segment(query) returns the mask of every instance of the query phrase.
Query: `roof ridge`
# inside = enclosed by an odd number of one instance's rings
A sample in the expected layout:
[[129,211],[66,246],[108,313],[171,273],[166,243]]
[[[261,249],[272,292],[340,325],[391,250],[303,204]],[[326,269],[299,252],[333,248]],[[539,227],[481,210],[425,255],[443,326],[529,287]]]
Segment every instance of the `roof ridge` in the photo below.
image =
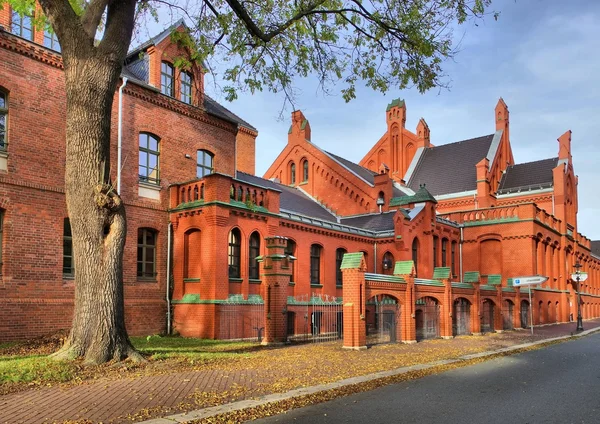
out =
[[541,159],[527,162],[517,163],[514,164],[509,166],[509,168],[512,167],[519,165],[524,165],[541,162],[546,161],[554,160],[558,160],[559,159],[557,155],[556,157]]
[[367,171],[373,174],[373,175],[377,175],[378,173],[371,170],[359,164],[347,159],[343,157],[327,151],[323,150],[323,151],[329,155],[335,156],[337,158],[343,159],[343,160],[351,163],[356,166],[360,167],[366,171]]
[[127,58],[151,45],[161,41],[168,35],[176,28],[183,24],[183,25],[187,27],[183,18],[180,18],[175,22],[165,29],[134,48],[127,53],[126,58]]
[[483,139],[487,137],[493,137],[495,133],[491,133],[491,134],[484,135],[467,139],[457,141],[445,144],[437,145],[429,147],[427,150],[429,150],[442,147],[449,146],[456,144],[472,141],[479,139]]

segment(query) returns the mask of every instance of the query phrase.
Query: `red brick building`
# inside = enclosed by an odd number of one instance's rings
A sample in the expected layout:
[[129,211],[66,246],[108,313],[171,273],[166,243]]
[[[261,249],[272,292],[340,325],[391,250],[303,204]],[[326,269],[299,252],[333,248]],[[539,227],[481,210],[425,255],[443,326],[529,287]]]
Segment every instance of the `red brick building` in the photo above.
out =
[[[387,334],[388,340],[412,341],[423,338],[508,329],[527,325],[532,310],[535,324],[567,321],[576,314],[576,295],[569,278],[577,261],[589,277],[581,286],[584,318],[600,316],[599,247],[577,232],[577,180],[573,168],[570,131],[559,138],[558,157],[515,165],[511,149],[508,108],[501,99],[496,107],[490,135],[433,147],[426,122],[422,118],[414,134],[405,128],[406,104],[398,99],[382,111],[384,134],[357,164],[319,148],[306,117],[299,111],[293,112],[287,143],[262,179],[254,175],[256,129],[205,95],[201,68],[177,69],[173,62],[186,51],[178,46],[170,28],[130,52],[115,96],[112,132],[113,178],[127,207],[128,229],[124,268],[127,328],[131,334],[163,333],[171,328],[184,335],[214,338],[263,336],[269,341],[306,334],[348,333],[348,347],[361,347],[368,334]],[[0,285],[0,340],[25,338],[69,327],[72,310],[74,273],[69,228],[64,197],[65,127],[64,81],[59,47],[50,32],[33,29],[29,20],[6,9],[0,10],[0,185],[2,278]],[[533,290],[533,307],[529,306],[528,292],[512,286],[514,277],[541,274],[550,279]]]

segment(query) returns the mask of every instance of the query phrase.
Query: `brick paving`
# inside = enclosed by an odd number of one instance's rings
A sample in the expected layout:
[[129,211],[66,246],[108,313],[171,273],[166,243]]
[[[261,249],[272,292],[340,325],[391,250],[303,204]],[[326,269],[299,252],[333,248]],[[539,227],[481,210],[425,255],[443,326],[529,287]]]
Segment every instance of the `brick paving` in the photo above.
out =
[[[182,410],[181,403],[192,405],[187,409],[195,409],[191,397],[196,392],[229,392],[240,387],[245,388],[254,396],[261,393],[260,385],[274,383],[277,375],[261,376],[259,371],[253,369],[230,371],[219,369],[198,371],[178,372],[170,374],[85,383],[77,386],[65,388],[51,387],[32,390],[0,396],[0,423],[13,424],[47,424],[88,419],[93,422],[119,424],[133,421],[130,417],[148,408],[169,409],[171,413]],[[505,333],[500,341],[490,340],[489,348],[493,349],[533,341],[568,335],[575,331],[575,322],[534,328],[534,337],[529,336],[529,330],[516,331]],[[417,357],[420,349],[443,349],[447,344],[461,346],[469,343],[470,337],[461,337],[438,344],[418,343],[409,347]],[[600,328],[600,319],[584,321],[584,329]],[[299,374],[303,372],[301,367],[291,367],[285,371],[287,377],[291,369],[296,369]],[[278,350],[274,349],[269,354],[277,355]],[[306,353],[311,354],[309,345]]]

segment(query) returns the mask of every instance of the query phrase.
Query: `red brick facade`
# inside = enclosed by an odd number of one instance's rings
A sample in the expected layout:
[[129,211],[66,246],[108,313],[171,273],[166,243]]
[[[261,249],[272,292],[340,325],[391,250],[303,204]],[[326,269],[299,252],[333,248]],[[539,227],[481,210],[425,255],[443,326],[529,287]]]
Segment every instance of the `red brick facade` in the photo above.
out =
[[[131,334],[165,333],[170,302],[171,327],[182,335],[215,338],[223,335],[227,304],[262,305],[265,342],[282,342],[290,328],[304,326],[301,308],[286,297],[315,296],[342,300],[346,347],[359,348],[367,344],[368,328],[380,324],[386,304],[398,307],[394,340],[412,342],[420,338],[495,330],[524,325],[521,308],[528,292],[511,286],[514,277],[542,274],[550,278],[533,292],[534,324],[568,321],[576,312],[576,296],[569,277],[577,260],[590,277],[582,286],[584,318],[600,316],[600,258],[591,252],[590,241],[577,232],[577,179],[573,169],[570,131],[559,138],[559,153],[551,171],[551,185],[510,191],[501,187],[514,163],[510,142],[508,108],[501,99],[495,108],[490,151],[468,170],[473,176],[469,189],[432,196],[426,186],[410,188],[411,178],[431,146],[429,128],[422,118],[414,134],[405,128],[407,110],[404,101],[393,101],[381,115],[386,119],[385,133],[356,165],[312,144],[310,122],[300,111],[294,111],[286,145],[262,179],[255,176],[255,130],[204,95],[202,70],[188,69],[194,80],[191,105],[160,93],[162,64],[183,53],[170,37],[162,36],[140,51],[146,61],[147,82],[139,74],[123,72],[128,81],[123,89],[121,194],[127,207],[128,229],[124,268],[127,327]],[[25,338],[69,327],[73,303],[73,280],[63,275],[64,165],[65,102],[61,58],[57,53],[8,33],[10,14],[8,7],[0,12],[0,90],[8,97],[7,146],[0,154],[0,205],[3,214],[0,340]],[[139,133],[152,134],[159,142],[160,183],[139,181]],[[138,278],[138,231],[145,228],[156,232],[155,278]],[[211,174],[196,179],[196,153],[201,149],[213,155]],[[257,329],[249,308],[238,315],[241,329],[237,337],[253,337]],[[119,119],[117,91],[113,111],[112,166],[115,181]],[[339,271],[343,253],[361,252],[361,265]],[[181,71],[175,70],[174,93],[182,89]],[[43,33],[36,31],[35,42],[43,44]],[[427,333],[426,328],[434,319],[434,333]],[[400,271],[412,260],[415,269]],[[171,256],[167,234],[172,233]]]

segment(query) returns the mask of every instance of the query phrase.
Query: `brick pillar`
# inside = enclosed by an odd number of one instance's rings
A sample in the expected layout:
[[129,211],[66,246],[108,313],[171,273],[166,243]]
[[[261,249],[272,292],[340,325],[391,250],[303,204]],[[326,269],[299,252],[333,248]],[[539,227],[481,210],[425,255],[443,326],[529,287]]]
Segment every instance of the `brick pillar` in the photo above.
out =
[[366,349],[366,327],[365,323],[366,285],[365,279],[366,263],[362,252],[355,253],[346,253],[343,258],[341,267],[343,280],[343,298],[344,302],[343,311],[343,349],[361,350]]
[[416,343],[416,332],[415,309],[416,294],[415,291],[415,277],[416,271],[413,261],[397,261],[394,270],[394,275],[402,278],[406,284],[404,304],[401,310],[402,342],[405,343]]
[[267,345],[285,343],[287,336],[287,328],[286,324],[287,312],[287,295],[288,287],[291,277],[290,268],[287,263],[288,259],[284,252],[288,238],[276,236],[266,238],[267,255],[257,258],[262,265],[262,294],[265,304],[264,312],[265,316],[265,331],[262,344]]
[[515,287],[516,294],[515,295],[515,305],[513,317],[514,328],[522,328],[521,313],[521,304],[520,287]]
[[440,332],[443,339],[450,339],[453,337],[452,328],[452,314],[453,310],[452,295],[452,290],[451,283],[449,279],[443,279],[442,281],[445,287],[442,308],[442,312]]
[[494,317],[495,321],[494,325],[496,332],[500,333],[503,332],[503,305],[504,307],[503,301],[503,297],[502,286],[498,284],[497,289],[497,293],[496,300],[497,298],[498,307]]
[[480,282],[473,282],[474,290],[474,297],[473,308],[471,316],[471,327],[473,335],[481,335],[481,303],[480,286]]

